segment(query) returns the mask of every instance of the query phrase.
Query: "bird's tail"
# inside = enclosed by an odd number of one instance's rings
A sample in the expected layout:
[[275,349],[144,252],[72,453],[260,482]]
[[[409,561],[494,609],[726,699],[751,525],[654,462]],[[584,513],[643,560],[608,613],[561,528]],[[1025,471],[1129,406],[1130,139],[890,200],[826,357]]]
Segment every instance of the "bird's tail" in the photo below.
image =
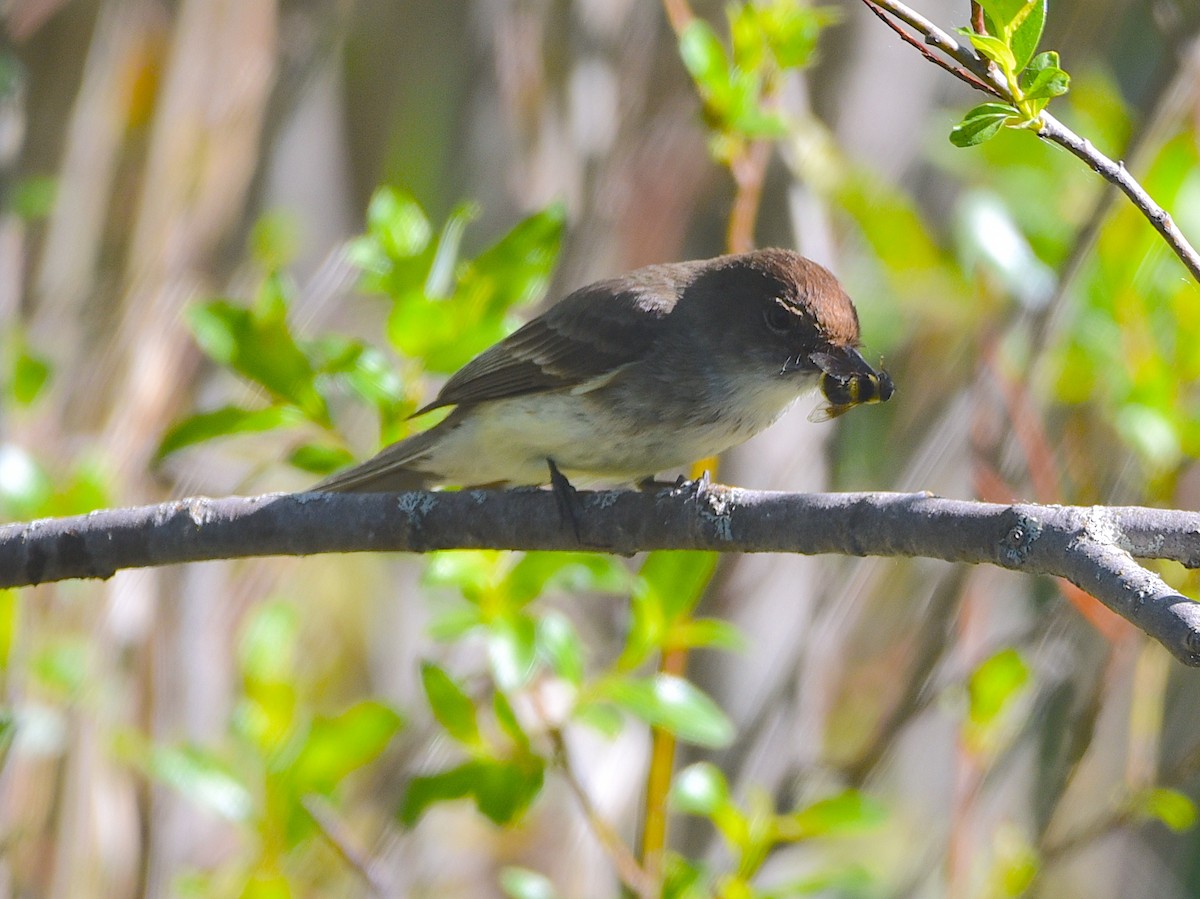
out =
[[310,492],[396,492],[427,489],[441,481],[437,474],[421,470],[416,466],[425,458],[436,441],[435,428],[390,445],[365,462],[334,474],[310,488]]

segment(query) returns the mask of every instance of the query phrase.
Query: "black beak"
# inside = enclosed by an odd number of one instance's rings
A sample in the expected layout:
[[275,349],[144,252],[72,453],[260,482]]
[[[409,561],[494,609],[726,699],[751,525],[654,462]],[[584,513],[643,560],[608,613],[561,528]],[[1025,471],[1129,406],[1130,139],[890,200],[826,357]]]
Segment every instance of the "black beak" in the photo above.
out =
[[878,377],[879,373],[871,366],[855,347],[831,347],[826,350],[815,352],[809,355],[812,363],[825,374],[838,379],[865,378]]

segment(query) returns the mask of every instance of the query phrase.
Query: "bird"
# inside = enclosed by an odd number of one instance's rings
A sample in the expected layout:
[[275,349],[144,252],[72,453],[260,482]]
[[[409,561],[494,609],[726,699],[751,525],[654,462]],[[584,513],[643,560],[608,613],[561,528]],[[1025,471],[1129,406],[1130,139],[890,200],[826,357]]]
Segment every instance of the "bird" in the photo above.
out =
[[448,486],[497,488],[554,484],[638,484],[738,445],[775,422],[798,398],[820,387],[826,395],[829,418],[861,403],[886,401],[894,391],[890,376],[873,368],[860,353],[860,325],[854,304],[830,270],[790,249],[770,248],[708,259],[652,265],[577,289],[460,368],[415,416],[452,406],[449,415],[429,429],[392,444],[367,461],[330,476],[311,489],[320,492],[390,492]]

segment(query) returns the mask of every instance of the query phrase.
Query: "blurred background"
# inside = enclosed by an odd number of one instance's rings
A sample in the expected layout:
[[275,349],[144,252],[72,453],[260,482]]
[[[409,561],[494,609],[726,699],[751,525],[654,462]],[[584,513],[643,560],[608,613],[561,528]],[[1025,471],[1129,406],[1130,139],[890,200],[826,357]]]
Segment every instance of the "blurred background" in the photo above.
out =
[[[787,127],[768,141],[733,150],[714,135],[663,6],[631,0],[0,0],[0,511],[9,521],[183,497],[303,489],[333,457],[313,449],[312,428],[282,412],[163,447],[164,436],[199,411],[252,406],[272,393],[224,355],[206,326],[286,299],[286,330],[300,342],[335,332],[361,342],[389,402],[314,401],[346,437],[338,452],[367,456],[436,385],[440,365],[401,360],[385,280],[361,280],[381,245],[439,231],[463,258],[478,258],[524,220],[543,230],[518,310],[488,321],[505,329],[571,288],[645,264],[725,253],[732,210],[759,173],[762,201],[750,216],[757,244],[793,246],[835,270],[859,305],[867,358],[883,357],[898,386],[894,401],[813,425],[807,402],[719,464],[720,481],[786,490],[926,490],[958,498],[1200,507],[1200,290],[1143,218],[1076,159],[1023,131],[962,151],[946,135],[978,97],[902,43],[858,1],[828,0],[812,64],[780,74],[770,100]],[[526,733],[564,737],[573,776],[551,763],[539,795],[513,825],[497,827],[462,800],[396,818],[412,779],[463,757],[426,706],[419,660],[435,659],[478,696],[496,672],[486,639],[434,640],[474,579],[500,578],[514,563],[486,554],[467,562],[371,557],[254,560],[122,573],[110,580],[0,592],[4,756],[0,779],[0,896],[537,896],[515,870],[540,871],[563,897],[618,895],[617,873],[573,789],[632,847],[641,829],[651,734],[635,721],[609,735],[576,721],[550,727],[561,678],[542,676],[508,691]],[[742,630],[742,651],[695,651],[686,670],[737,726],[724,749],[683,748],[678,762],[714,761],[738,803],[792,809],[847,789],[883,810],[862,832],[787,841],[765,853],[751,881],[778,896],[1200,896],[1200,839],[1192,826],[1200,783],[1200,680],[1068,583],[927,561],[765,557],[722,558],[699,609]],[[1051,0],[1043,46],[1058,49],[1073,85],[1051,109],[1112,157],[1123,160],[1194,241],[1200,238],[1200,11],[1192,0]],[[613,665],[630,631],[629,594],[587,577],[548,584],[536,606],[580,636],[588,673]],[[738,857],[701,815],[672,817],[670,846],[719,872]],[[919,10],[946,29],[968,23],[967,0],[922,0]],[[692,9],[728,44],[726,7],[697,1]],[[1182,567],[1162,565],[1164,577],[1193,597],[1200,583]],[[438,345],[472,347],[487,330]]]

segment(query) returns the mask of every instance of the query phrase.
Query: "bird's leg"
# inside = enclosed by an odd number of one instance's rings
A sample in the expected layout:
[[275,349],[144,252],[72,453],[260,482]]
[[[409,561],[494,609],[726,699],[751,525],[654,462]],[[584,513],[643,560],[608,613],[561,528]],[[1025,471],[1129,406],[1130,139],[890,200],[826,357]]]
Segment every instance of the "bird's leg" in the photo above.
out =
[[549,468],[552,491],[555,497],[560,517],[565,523],[569,523],[579,543],[582,543],[579,521],[580,505],[577,492],[566,476],[561,473],[553,460],[547,456],[546,462]]

